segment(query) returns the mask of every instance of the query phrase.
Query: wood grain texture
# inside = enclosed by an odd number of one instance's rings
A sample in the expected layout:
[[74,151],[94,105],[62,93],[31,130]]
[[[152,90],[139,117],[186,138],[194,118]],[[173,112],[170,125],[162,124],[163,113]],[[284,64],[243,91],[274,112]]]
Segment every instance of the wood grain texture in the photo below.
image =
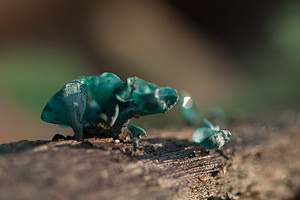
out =
[[[133,157],[130,154],[132,143],[114,143],[112,139],[90,139],[80,142],[71,140],[54,142],[44,141],[22,141],[14,143],[0,145],[0,199],[58,199],[179,199],[296,199],[300,188],[300,135],[299,131],[300,123],[300,114],[287,113],[276,117],[263,117],[252,120],[237,120],[228,127],[232,134],[232,140],[221,150],[208,151],[192,143],[190,139],[194,129],[187,129],[162,131],[152,130],[148,131],[148,138],[143,141],[143,147],[138,155]],[[196,150],[196,156],[192,152]]]

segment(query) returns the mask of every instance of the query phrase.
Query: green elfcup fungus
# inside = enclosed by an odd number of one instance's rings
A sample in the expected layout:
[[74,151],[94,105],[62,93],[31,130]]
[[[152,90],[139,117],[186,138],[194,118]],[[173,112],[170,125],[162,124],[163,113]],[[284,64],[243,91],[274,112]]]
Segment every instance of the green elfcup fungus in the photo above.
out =
[[82,138],[83,122],[82,123],[84,113],[86,109],[87,97],[87,88],[83,81],[79,80],[74,80],[64,85],[62,89],[52,96],[48,103],[42,112],[41,119],[46,122],[51,123],[62,125],[66,125],[72,127],[74,132],[74,136],[77,140]]
[[142,137],[146,137],[147,135],[145,130],[139,127],[132,124],[128,126],[128,130],[130,131],[132,135],[131,135],[133,142],[133,150],[136,151],[138,149],[140,141]]
[[113,124],[117,113],[118,112],[116,107],[117,105],[117,100],[115,96],[113,91],[120,87],[125,83],[116,75],[111,73],[104,73],[97,76],[80,77],[81,79],[86,85],[88,89],[89,98],[89,102],[87,107],[88,109],[85,115],[85,124],[90,126],[92,122],[96,124],[101,122],[109,124]]
[[191,138],[192,138],[192,141],[207,149],[216,149],[223,146],[226,143],[230,140],[231,135],[230,131],[226,130],[220,130],[218,126],[215,126],[207,120],[205,118],[204,123],[205,127],[200,128],[196,129]]
[[178,94],[176,90],[172,88],[166,87],[159,87],[155,84],[149,83],[137,77],[131,77],[127,79],[127,83],[122,86],[115,91],[115,95],[118,102],[119,113],[112,127],[116,132],[120,132],[122,128],[122,124],[127,123],[129,119],[147,115],[155,114],[160,113],[164,113],[173,108],[176,103],[178,99]]
[[[178,94],[175,89],[168,87],[159,87],[156,85],[145,81],[137,77],[129,77],[124,83],[117,75],[110,73],[104,73],[97,76],[82,77],[68,83],[50,99],[42,113],[42,120],[51,123],[62,125],[67,125],[72,127],[74,131],[74,135],[75,139],[82,139],[84,127],[93,127],[102,128],[105,133],[109,132],[112,137],[116,137],[124,131],[126,127],[131,131],[133,140],[135,140],[146,134],[142,134],[144,130],[133,125],[128,126],[130,119],[142,116],[166,112],[173,108],[178,99]],[[134,149],[138,148],[138,141]],[[98,134],[94,136],[100,136]]]

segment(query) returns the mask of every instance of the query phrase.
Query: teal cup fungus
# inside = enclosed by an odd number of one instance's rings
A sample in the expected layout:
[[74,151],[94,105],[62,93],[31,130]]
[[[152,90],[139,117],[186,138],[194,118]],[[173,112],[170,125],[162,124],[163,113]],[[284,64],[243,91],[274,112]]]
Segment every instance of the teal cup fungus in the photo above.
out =
[[226,130],[219,130],[221,129],[217,126],[212,125],[208,120],[204,120],[204,123],[205,127],[200,128],[196,129],[191,138],[192,138],[192,141],[207,149],[216,149],[223,146],[226,143],[230,140],[231,135],[230,131]]
[[[42,112],[41,119],[46,122],[72,127],[75,139],[82,139],[83,135],[83,128],[90,126],[95,127],[100,125],[110,132],[112,137],[119,135],[124,128],[128,127],[130,119],[142,116],[166,112],[173,108],[178,100],[178,94],[175,89],[168,87],[160,87],[154,84],[145,81],[137,77],[129,77],[125,83],[116,75],[111,73],[104,73],[96,76],[81,77],[64,85],[62,89],[52,96]],[[141,134],[142,130],[135,126],[129,126],[129,130],[133,132],[134,138],[139,138],[139,136],[147,134]]]

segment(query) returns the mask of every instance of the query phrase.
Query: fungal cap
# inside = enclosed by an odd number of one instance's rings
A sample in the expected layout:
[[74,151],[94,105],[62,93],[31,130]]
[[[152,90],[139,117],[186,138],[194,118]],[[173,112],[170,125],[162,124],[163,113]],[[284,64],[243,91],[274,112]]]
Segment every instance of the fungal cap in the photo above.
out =
[[207,149],[215,149],[221,147],[226,143],[228,142],[231,136],[231,135],[230,131],[226,130],[221,130],[216,133],[210,136],[203,140],[200,144],[201,146]]
[[205,119],[204,122],[205,127],[199,128],[195,130],[191,138],[193,139],[191,140],[197,144],[198,144],[207,149],[215,149],[221,147],[227,142],[230,140],[231,135],[230,131],[226,130],[219,130],[219,126],[216,126],[212,125],[212,123]]
[[147,136],[146,131],[143,129],[135,125],[131,124],[128,126],[128,130],[132,133],[132,137],[135,138],[139,138]]
[[74,80],[64,85],[62,89],[52,96],[43,110],[41,115],[41,119],[46,122],[51,123],[63,125],[67,125],[72,126],[73,123],[77,123],[74,121],[81,121],[81,119],[85,109],[87,97],[87,88],[85,84],[80,80]]

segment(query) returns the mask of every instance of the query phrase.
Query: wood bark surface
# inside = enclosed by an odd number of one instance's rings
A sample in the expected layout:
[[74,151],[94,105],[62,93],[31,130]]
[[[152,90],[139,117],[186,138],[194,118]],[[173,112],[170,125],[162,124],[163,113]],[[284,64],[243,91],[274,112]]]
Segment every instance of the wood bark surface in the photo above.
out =
[[245,120],[236,120],[227,127],[232,133],[232,140],[221,150],[208,151],[190,141],[190,137],[195,129],[189,128],[178,130],[149,130],[147,138],[143,140],[142,148],[137,156],[131,156],[132,143],[116,143],[111,139],[89,139],[81,142],[72,140],[60,141],[21,141],[14,143],[0,145],[0,200],[7,200],[23,199],[28,200],[42,199],[46,200],[55,199],[113,199],[117,200],[126,199],[298,199],[300,195],[300,114],[294,113],[285,113],[275,117],[268,116]]

